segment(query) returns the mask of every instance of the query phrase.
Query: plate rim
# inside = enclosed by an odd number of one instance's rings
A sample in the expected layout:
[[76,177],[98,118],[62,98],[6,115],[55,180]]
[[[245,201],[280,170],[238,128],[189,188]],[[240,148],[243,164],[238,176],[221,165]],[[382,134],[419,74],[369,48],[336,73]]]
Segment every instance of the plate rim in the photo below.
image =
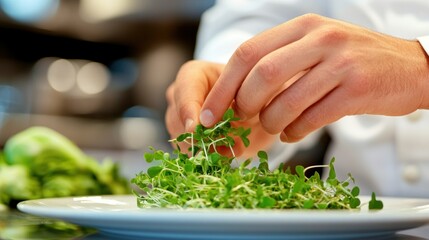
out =
[[[186,228],[186,224],[195,224],[203,227],[207,224],[216,224],[228,227],[228,224],[239,226],[256,226],[260,221],[255,219],[256,215],[263,218],[265,225],[270,224],[272,229],[278,228],[284,224],[288,224],[287,229],[295,227],[297,232],[316,224],[329,227],[335,224],[347,228],[354,223],[361,227],[368,226],[375,232],[384,230],[387,234],[429,224],[429,199],[417,198],[383,197],[378,197],[383,201],[418,201],[427,205],[427,209],[419,214],[415,212],[380,210],[374,212],[359,210],[310,210],[288,209],[188,209],[184,210],[174,209],[139,209],[136,202],[134,207],[123,211],[111,212],[75,210],[65,206],[61,208],[44,205],[31,205],[37,203],[46,203],[58,201],[70,201],[74,198],[87,197],[95,197],[115,199],[125,199],[130,203],[136,195],[101,195],[99,196],[86,196],[51,198],[28,200],[18,203],[17,208],[23,212],[39,216],[59,219],[83,226],[93,227],[102,232],[117,232],[135,234],[146,234],[142,230],[148,234],[151,226],[140,228],[140,224],[151,221],[154,227],[158,223],[177,224]],[[112,226],[117,221],[121,221],[119,225]],[[322,230],[313,229],[310,233]],[[202,221],[202,212],[206,218]],[[101,218],[105,218],[101,222],[97,223]],[[360,198],[367,198],[367,196],[360,196]]]

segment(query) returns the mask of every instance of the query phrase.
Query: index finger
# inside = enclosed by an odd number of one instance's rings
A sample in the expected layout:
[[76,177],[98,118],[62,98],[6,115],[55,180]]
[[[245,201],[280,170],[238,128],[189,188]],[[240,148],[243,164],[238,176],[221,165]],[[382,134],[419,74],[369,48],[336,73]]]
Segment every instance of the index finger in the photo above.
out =
[[264,32],[245,42],[235,51],[228,62],[219,78],[212,88],[204,102],[200,116],[200,122],[205,126],[211,126],[220,120],[227,109],[231,104],[242,83],[255,64],[263,57],[271,52],[297,40],[301,39],[312,26],[320,23],[321,17],[310,14],[307,16],[296,18]]

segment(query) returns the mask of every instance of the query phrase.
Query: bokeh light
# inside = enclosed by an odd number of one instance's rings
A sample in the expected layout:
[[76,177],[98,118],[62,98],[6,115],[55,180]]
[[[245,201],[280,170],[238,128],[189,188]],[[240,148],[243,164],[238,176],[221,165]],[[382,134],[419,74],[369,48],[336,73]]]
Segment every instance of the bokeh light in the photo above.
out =
[[50,17],[55,14],[58,8],[59,4],[59,0],[0,0],[0,6],[4,13],[9,17],[16,21],[29,23],[41,21],[46,19]]
[[110,80],[110,74],[106,66],[100,63],[96,62],[89,62],[80,68],[77,74],[77,80],[76,78],[77,85],[81,91],[87,94],[96,94],[101,92],[107,88],[109,84]]
[[47,78],[50,85],[53,89],[59,92],[65,92],[69,91],[74,87],[76,80],[76,70],[73,64],[69,61],[65,59],[58,59],[51,64],[48,69],[47,74]]

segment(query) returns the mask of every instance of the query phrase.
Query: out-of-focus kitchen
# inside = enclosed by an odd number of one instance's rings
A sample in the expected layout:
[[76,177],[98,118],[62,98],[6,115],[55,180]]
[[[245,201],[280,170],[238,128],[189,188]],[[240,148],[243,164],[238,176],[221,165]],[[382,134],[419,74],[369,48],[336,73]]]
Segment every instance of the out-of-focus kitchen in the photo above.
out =
[[[30,179],[24,179],[36,171],[35,162],[24,167],[2,165],[3,153],[0,160],[0,239],[74,239],[94,232],[45,218],[34,217],[17,211],[15,197],[24,201],[27,196],[40,197],[78,195],[83,188],[89,190],[80,195],[131,193],[122,191],[132,178],[149,166],[143,155],[150,147],[170,151],[169,137],[164,124],[164,113],[166,109],[165,90],[174,79],[178,70],[183,63],[192,59],[200,17],[203,11],[213,5],[213,0],[0,0],[0,146],[7,156],[6,143],[23,131],[23,139],[34,141],[14,152],[41,154],[44,145],[49,152],[58,146],[68,148],[59,154],[74,160],[54,163],[55,157],[47,157],[47,162],[40,164],[39,172]],[[50,169],[57,169],[58,174],[50,176]],[[33,179],[43,179],[43,186]],[[36,127],[46,127],[30,130],[34,133],[24,131]],[[81,162],[74,167],[73,161]],[[53,134],[45,129],[54,130]],[[13,207],[10,212],[7,206]],[[70,145],[75,144],[77,149]]]
[[54,129],[69,138],[90,155],[100,159],[108,157],[116,161],[127,161],[122,170],[129,177],[144,166],[141,152],[151,146],[168,150],[167,135],[164,126],[163,117],[166,106],[165,89],[172,82],[179,67],[186,61],[192,58],[196,34],[201,13],[213,4],[213,0],[121,0],[117,1],[89,0],[37,0],[29,1],[2,0],[0,18],[0,139],[2,146],[9,137],[31,126],[44,126]]

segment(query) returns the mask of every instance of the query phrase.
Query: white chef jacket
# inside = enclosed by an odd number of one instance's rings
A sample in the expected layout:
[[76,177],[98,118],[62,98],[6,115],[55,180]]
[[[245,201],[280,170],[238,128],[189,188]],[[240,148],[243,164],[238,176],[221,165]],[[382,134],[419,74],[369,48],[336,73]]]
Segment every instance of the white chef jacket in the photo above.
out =
[[[236,48],[243,42],[258,33],[300,15],[307,13],[314,13],[360,25],[376,31],[407,39],[415,39],[419,37],[429,35],[429,0],[423,0],[271,0],[219,0],[216,5],[203,14],[199,31],[195,56],[199,59],[226,63]],[[373,191],[379,195],[390,196],[417,197],[429,197],[429,110],[419,110],[406,116],[392,117],[367,115],[351,116],[345,117],[324,128],[333,139],[325,157],[328,162],[332,157],[336,158],[335,167],[339,179],[346,179],[348,172],[352,174],[361,190],[361,194],[369,194]],[[278,143],[270,152],[271,166],[276,166],[280,161],[285,161],[299,149],[310,146],[316,142],[319,131],[306,137],[303,141],[294,144]],[[427,38],[419,38],[428,53],[429,46]]]

